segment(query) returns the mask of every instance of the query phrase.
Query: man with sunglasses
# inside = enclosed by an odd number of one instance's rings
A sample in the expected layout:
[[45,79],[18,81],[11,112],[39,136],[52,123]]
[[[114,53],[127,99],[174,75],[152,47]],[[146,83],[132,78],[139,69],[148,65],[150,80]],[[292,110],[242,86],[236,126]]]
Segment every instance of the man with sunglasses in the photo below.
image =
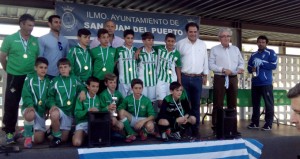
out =
[[60,16],[56,15],[51,15],[48,19],[48,25],[50,28],[50,32],[47,34],[39,38],[39,43],[40,55],[41,57],[45,57],[49,62],[48,70],[47,74],[49,77],[51,79],[59,75],[59,72],[56,65],[59,59],[66,57],[67,54],[69,50],[69,45],[68,41],[65,37],[60,34],[61,25],[61,21]]
[[39,49],[38,42],[37,38],[32,36],[31,33],[33,29],[35,21],[33,16],[29,14],[24,14],[20,16],[19,21],[20,30],[14,34],[6,36],[3,41],[1,48],[0,59],[3,70],[7,72],[6,89],[5,93],[4,112],[3,123],[4,127],[2,129],[6,134],[6,144],[14,143],[14,135],[16,123],[17,124],[19,103],[21,98],[21,94],[25,78],[27,74],[34,72],[34,67],[35,61],[39,54]]

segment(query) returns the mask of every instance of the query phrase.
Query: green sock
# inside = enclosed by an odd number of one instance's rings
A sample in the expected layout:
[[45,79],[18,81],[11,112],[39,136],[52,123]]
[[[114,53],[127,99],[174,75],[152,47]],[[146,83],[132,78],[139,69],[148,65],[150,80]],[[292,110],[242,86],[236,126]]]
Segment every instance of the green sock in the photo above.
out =
[[52,134],[54,137],[61,138],[61,134],[62,135],[61,131],[57,131],[59,132],[52,132]]
[[33,133],[33,129],[34,121],[29,122],[24,120],[24,129],[23,136],[26,137],[32,137]]
[[124,118],[122,121],[124,125],[124,129],[125,129],[128,135],[136,134],[135,133],[133,129],[132,129],[129,122],[127,118]]

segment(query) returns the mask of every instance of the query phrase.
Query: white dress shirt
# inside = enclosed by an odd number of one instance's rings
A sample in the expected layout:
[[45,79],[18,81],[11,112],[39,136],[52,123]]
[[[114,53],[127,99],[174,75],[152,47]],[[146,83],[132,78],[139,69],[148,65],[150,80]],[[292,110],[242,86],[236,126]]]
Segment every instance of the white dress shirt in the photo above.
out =
[[181,71],[182,73],[193,74],[202,74],[202,73],[206,75],[209,73],[208,64],[208,60],[207,49],[205,44],[202,40],[198,39],[197,38],[196,42],[192,43],[191,42],[188,38],[184,38],[178,42],[176,46],[178,51],[180,52],[181,57],[182,67]]

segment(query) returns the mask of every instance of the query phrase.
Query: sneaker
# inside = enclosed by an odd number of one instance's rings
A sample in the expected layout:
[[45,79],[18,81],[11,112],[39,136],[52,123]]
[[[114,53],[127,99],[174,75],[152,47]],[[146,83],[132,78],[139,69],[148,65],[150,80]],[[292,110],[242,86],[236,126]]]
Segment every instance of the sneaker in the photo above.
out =
[[136,141],[136,136],[134,135],[128,135],[125,140],[125,142],[130,143],[134,141],[135,139]]
[[11,144],[15,143],[14,136],[12,133],[7,133],[6,136],[6,142],[7,144]]
[[260,129],[263,131],[269,131],[273,129],[269,126],[267,125],[265,125]]
[[57,147],[60,145],[61,145],[61,138],[55,137],[53,137],[53,139],[50,143],[50,147],[52,148]]
[[168,129],[165,131],[167,136],[170,136],[171,134],[171,129]]
[[147,139],[147,133],[142,130],[139,132],[139,134],[142,141],[148,140]]
[[174,137],[173,138],[177,140],[181,140],[181,136],[179,132],[179,131],[169,134]]
[[166,132],[163,132],[161,135],[162,140],[165,142],[169,141],[168,140],[168,137]]
[[250,124],[250,126],[249,124],[247,128],[250,129],[259,129],[258,125],[257,125],[253,123]]
[[191,142],[195,142],[196,141],[196,137],[191,136],[187,136],[188,141]]
[[24,147],[27,148],[32,148],[32,137],[26,137],[24,141]]

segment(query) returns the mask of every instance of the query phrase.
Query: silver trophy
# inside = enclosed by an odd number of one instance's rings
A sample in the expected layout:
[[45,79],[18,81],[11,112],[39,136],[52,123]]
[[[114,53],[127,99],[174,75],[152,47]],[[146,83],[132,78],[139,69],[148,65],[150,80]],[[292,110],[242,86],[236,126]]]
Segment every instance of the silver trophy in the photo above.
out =
[[[116,103],[118,99],[117,97],[112,97],[112,104],[116,105]],[[116,110],[112,110],[111,114],[112,112],[112,116],[117,117],[118,115],[116,112]]]

